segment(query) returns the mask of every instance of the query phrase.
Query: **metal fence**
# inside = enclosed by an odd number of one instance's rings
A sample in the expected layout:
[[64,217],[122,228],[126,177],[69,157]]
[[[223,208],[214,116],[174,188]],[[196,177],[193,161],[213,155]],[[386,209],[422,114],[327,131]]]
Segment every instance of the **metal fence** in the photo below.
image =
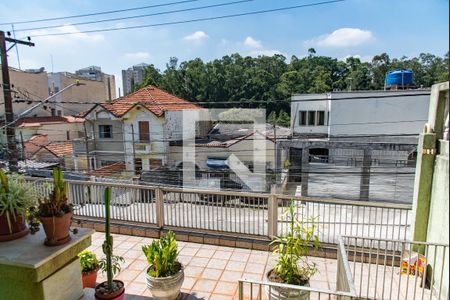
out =
[[[360,235],[378,238],[405,239],[409,238],[411,205],[408,205],[307,197],[292,197],[280,195],[208,190],[176,188],[102,182],[68,180],[69,190],[69,201],[76,206],[75,215],[80,218],[84,217],[100,219],[104,217],[103,194],[106,187],[112,187],[111,216],[113,220],[125,221],[129,223],[151,224],[161,227],[167,226],[217,232],[222,232],[269,238],[285,231],[288,226],[284,212],[289,204],[293,201],[297,211],[306,222],[314,216],[320,243],[338,244],[337,235]],[[28,178],[41,196],[48,196],[51,191],[51,181],[47,179]]]
[[443,244],[397,240],[344,236],[344,241],[357,292],[359,298],[370,299],[449,299],[449,256],[448,245]]
[[250,300],[261,300],[266,299],[270,300],[283,299],[312,299],[310,300],[335,299],[344,300],[357,299],[356,295],[350,292],[334,291],[304,286],[300,286],[276,283],[273,282],[239,279],[238,290],[239,300],[249,299]]

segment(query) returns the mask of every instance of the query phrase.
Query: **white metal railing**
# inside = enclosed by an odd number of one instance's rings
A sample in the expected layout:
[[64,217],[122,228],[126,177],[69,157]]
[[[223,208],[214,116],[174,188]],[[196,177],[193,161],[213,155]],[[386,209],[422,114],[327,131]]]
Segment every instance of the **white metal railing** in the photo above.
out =
[[[75,215],[79,218],[103,218],[103,192],[106,187],[112,187],[112,202],[111,219],[131,223],[135,222],[141,225],[151,224],[161,227],[165,226],[249,235],[269,238],[285,231],[288,227],[283,213],[292,199],[299,213],[307,220],[314,216],[319,240],[323,243],[338,244],[337,235],[363,235],[378,238],[409,239],[411,205],[358,201],[349,201],[336,199],[304,197],[292,197],[274,194],[264,194],[228,191],[189,189],[103,182],[67,180],[69,187],[69,201],[76,206]],[[51,179],[29,178],[41,196],[48,196],[51,191]]]
[[449,299],[449,246],[445,244],[399,240],[380,239],[364,237],[344,236],[343,239],[346,246],[346,251],[349,259],[358,297],[366,299],[439,299]]
[[[239,300],[249,299],[250,300],[259,300],[266,299],[270,300],[283,299],[335,299],[344,300],[357,299],[356,294],[350,292],[338,291],[334,291],[312,287],[301,286],[277,283],[266,281],[262,281],[243,279],[239,279],[238,290]],[[288,298],[289,296],[293,296],[295,293],[308,294],[308,296],[299,298],[298,296],[296,297]],[[280,290],[284,297],[279,297]]]

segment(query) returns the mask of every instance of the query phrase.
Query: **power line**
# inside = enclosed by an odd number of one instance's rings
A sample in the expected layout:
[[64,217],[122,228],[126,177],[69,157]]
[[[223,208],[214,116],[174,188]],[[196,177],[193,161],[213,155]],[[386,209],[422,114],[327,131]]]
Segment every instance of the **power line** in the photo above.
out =
[[42,34],[32,35],[32,37],[58,36],[84,33],[107,32],[123,30],[143,28],[182,24],[223,19],[253,15],[289,10],[308,7],[318,6],[347,1],[345,0],[331,0],[327,1],[306,4],[286,7],[254,11],[248,12],[231,14],[218,16],[184,20],[159,23],[130,26],[114,28],[108,28],[87,30],[75,32],[65,32]]
[[147,17],[171,14],[183,12],[193,11],[206,9],[211,8],[221,7],[239,4],[255,1],[256,0],[240,0],[238,1],[221,3],[197,7],[189,8],[160,12],[148,14],[144,14],[124,17],[113,18],[81,22],[68,24],[58,25],[52,25],[39,27],[19,29],[15,32],[22,32],[24,31],[39,30],[57,28],[70,26],[74,26],[101,23],[115,21],[135,19]]
[[67,16],[59,17],[47,18],[21,21],[0,23],[0,25],[18,24],[33,23],[51,21],[67,19],[86,17],[100,15],[117,13],[137,10],[141,10],[151,8],[163,7],[168,6],[188,3],[202,1],[200,0],[186,0],[182,1],[179,1],[167,3],[145,6],[129,8],[116,10],[104,11],[100,12],[83,14]]

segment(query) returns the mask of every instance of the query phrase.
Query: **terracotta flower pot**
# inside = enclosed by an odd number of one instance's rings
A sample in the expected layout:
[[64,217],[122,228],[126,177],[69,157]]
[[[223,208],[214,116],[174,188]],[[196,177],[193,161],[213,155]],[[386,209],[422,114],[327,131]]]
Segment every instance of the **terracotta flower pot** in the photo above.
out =
[[115,282],[121,285],[121,288],[113,293],[109,294],[104,294],[99,291],[100,287],[104,286],[107,282],[106,281],[101,283],[96,286],[95,291],[95,298],[101,300],[123,300],[125,295],[125,289],[124,284],[122,281],[118,280],[112,280]]
[[70,229],[71,220],[73,213],[69,212],[60,217],[40,217],[40,220],[43,226],[47,237],[44,243],[47,246],[56,246],[61,245],[67,242],[71,239],[69,231]]
[[9,227],[8,220],[6,214],[2,214],[4,215],[0,215],[0,242],[11,241],[22,237],[28,234],[29,230],[26,226],[25,222],[25,218],[21,215],[16,215],[15,221],[13,217],[14,216],[10,216],[11,228]]
[[99,270],[97,267],[96,269],[89,272],[83,272],[82,275],[83,288],[95,288],[98,271]]

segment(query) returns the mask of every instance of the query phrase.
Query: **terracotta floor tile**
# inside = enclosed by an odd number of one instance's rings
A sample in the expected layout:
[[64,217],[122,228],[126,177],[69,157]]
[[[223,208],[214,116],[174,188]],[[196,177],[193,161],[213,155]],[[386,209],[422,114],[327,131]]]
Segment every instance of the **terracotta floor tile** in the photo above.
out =
[[224,270],[235,271],[243,272],[246,266],[246,264],[245,262],[233,261],[230,260]]
[[214,288],[214,293],[227,295],[229,296],[233,296],[235,293],[238,287],[238,283],[234,282],[224,282],[220,281],[222,282],[218,282],[215,289]]
[[248,261],[252,263],[265,264],[266,264],[268,257],[263,255],[255,254],[252,253],[249,257]]
[[180,255],[189,256],[195,256],[196,252],[197,253],[199,249],[197,248],[183,247],[180,252]]
[[147,283],[146,278],[147,273],[146,271],[142,271],[142,272],[137,275],[137,276],[133,281],[138,283],[142,283],[146,284]]
[[121,280],[125,282],[130,282],[134,280],[139,274],[140,272],[138,271],[126,269],[122,269],[122,271],[114,278]]
[[141,295],[147,288],[146,284],[139,283],[135,282],[133,282],[125,286],[126,291],[126,295],[127,294]]
[[198,279],[194,286],[192,290],[203,292],[211,293],[214,289],[216,285],[217,282],[215,280],[203,279]]
[[193,257],[189,263],[189,266],[206,267],[208,264],[210,259],[209,258],[199,257]]
[[213,258],[218,259],[224,259],[228,260],[231,257],[232,253],[233,252],[229,251],[216,250],[215,254],[214,252]]
[[242,276],[242,272],[233,271],[229,271],[225,270],[222,275],[220,281],[237,282]]
[[230,258],[230,260],[234,261],[245,262],[249,259],[250,253],[233,252],[233,253]]
[[145,256],[143,252],[142,251],[132,250],[127,250],[123,255],[123,257],[127,260],[141,259],[145,259]]
[[185,266],[190,262],[193,257],[192,256],[188,256],[180,255],[178,257],[178,261]]
[[245,272],[247,273],[251,273],[262,274],[266,271],[265,270],[266,265],[264,264],[258,264],[249,262],[246,266],[245,268]]
[[136,270],[141,271],[145,270],[144,271],[148,268],[149,264],[146,260],[136,259],[131,263],[129,264],[128,269]]
[[126,240],[126,241],[133,242],[141,242],[143,239],[143,237],[135,236],[129,236]]
[[212,293],[214,294],[212,294],[210,299],[217,300],[232,300],[235,299],[231,296],[224,295],[218,294]]
[[228,261],[227,260],[219,259],[213,259],[215,258],[211,259],[210,260],[207,266],[209,268],[220,269],[224,269],[227,264]]
[[215,251],[216,250],[211,249],[207,249],[201,248],[196,254],[195,256],[198,257],[210,258],[214,255]]
[[136,243],[136,242],[127,241],[123,241],[123,242],[116,244],[118,245],[114,248],[120,249],[131,250]]
[[216,250],[220,247],[219,246],[213,245],[212,245],[205,244],[201,246],[201,249]]
[[186,276],[195,277],[199,277],[203,271],[205,269],[202,267],[189,266],[184,269],[184,272]]
[[246,279],[251,280],[261,281],[263,279],[264,275],[262,274],[248,273],[244,273],[242,277],[242,278]]
[[221,276],[224,270],[218,269],[205,268],[202,274],[201,273],[201,278],[214,280],[218,280]]
[[185,276],[182,287],[182,289],[189,290],[191,290],[196,282],[198,278]]

